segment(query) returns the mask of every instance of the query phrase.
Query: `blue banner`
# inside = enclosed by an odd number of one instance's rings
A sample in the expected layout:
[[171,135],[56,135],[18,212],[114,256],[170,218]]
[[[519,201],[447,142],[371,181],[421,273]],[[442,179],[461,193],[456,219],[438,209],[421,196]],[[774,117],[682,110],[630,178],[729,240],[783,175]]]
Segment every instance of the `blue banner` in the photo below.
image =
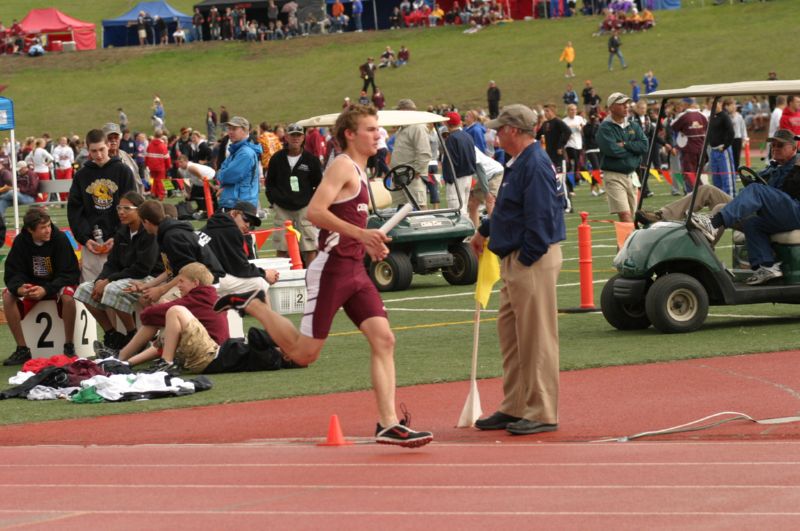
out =
[[13,104],[12,100],[0,96],[0,131],[10,130],[15,128],[15,122]]

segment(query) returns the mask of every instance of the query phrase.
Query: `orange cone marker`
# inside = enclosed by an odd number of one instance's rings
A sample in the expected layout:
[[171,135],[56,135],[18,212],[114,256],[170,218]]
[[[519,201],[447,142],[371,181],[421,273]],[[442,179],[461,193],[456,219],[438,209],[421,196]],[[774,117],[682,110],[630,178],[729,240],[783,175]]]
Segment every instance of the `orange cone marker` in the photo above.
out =
[[339,415],[333,414],[330,419],[328,434],[326,442],[318,443],[318,446],[346,446],[354,444],[353,442],[345,440],[339,421],[338,416]]

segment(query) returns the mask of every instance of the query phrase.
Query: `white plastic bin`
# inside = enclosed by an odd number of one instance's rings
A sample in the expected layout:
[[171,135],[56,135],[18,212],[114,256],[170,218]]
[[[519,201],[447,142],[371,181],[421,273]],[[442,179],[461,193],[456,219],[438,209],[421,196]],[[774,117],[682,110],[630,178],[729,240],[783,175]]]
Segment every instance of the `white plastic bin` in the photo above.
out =
[[306,289],[305,280],[306,270],[280,270],[280,276],[278,281],[270,287],[268,293],[271,305],[274,310],[281,314],[288,314],[303,313],[306,300]]

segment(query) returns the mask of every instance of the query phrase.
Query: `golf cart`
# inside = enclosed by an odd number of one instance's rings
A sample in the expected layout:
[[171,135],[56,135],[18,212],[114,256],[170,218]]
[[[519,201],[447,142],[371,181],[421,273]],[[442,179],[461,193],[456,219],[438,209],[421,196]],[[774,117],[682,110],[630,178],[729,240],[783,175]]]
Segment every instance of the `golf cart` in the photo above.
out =
[[[381,184],[371,180],[369,191],[371,206],[371,214],[368,219],[368,228],[378,229],[396,212],[398,208],[385,208],[392,202],[379,200],[384,194],[388,197],[388,191],[402,191],[414,208],[399,224],[387,234],[393,239],[387,244],[390,252],[382,261],[374,262],[365,258],[370,277],[379,291],[399,291],[407,289],[411,284],[414,273],[427,274],[441,271],[444,278],[452,285],[472,285],[477,279],[478,259],[465,239],[473,234],[475,230],[470,220],[461,214],[461,207],[467,199],[460,196],[458,208],[453,207],[431,210],[422,210],[406,187],[417,174],[411,166],[402,165],[392,168]],[[378,112],[378,124],[385,128],[444,122],[448,118],[428,112],[387,110]],[[304,127],[329,127],[335,124],[338,114],[328,114],[297,122]],[[439,135],[441,149],[445,149],[444,140]]]
[[[743,281],[753,273],[742,260],[740,245],[734,245],[732,268],[727,268],[718,258],[713,247],[693,223],[691,216],[699,187],[699,182],[694,188],[685,220],[680,222],[662,221],[639,227],[631,233],[613,261],[618,273],[605,284],[601,297],[602,314],[610,324],[620,330],[646,329],[651,325],[663,333],[691,332],[699,328],[707,317],[709,306],[767,303],[800,303],[800,230],[775,234],[771,238],[777,260],[781,261],[783,276],[761,285],[748,285]],[[664,117],[667,100],[691,97],[713,97],[712,112],[716,112],[717,101],[726,96],[774,95],[800,93],[800,80],[788,81],[759,81],[693,86],[684,89],[656,91],[647,97],[661,99],[659,116]],[[656,147],[653,141],[661,127],[660,119],[651,141],[645,172],[641,176],[644,187],[652,166]],[[764,184],[752,184],[754,173],[750,168],[740,167],[738,173],[743,185],[760,186]],[[708,139],[706,136],[697,168],[703,168],[707,160]],[[642,208],[645,194],[641,194],[638,209]]]

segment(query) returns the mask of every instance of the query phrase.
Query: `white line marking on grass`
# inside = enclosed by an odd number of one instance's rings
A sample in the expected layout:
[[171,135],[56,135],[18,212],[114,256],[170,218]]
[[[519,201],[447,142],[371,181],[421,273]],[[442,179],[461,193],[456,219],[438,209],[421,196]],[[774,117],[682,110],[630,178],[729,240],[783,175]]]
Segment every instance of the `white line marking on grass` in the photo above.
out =
[[[448,309],[444,308],[442,309],[420,308],[394,308],[386,307],[386,310],[395,311],[418,312],[442,312],[446,313],[459,312],[475,312],[475,309]],[[488,309],[486,310],[482,309],[480,313],[489,313],[493,312],[496,313],[500,310],[494,310]]]
[[[617,255],[593,255],[592,260],[598,259],[601,258],[613,258]],[[571,261],[575,261],[579,260],[579,257],[575,257],[573,258],[563,258],[563,262]]]
[[[398,299],[384,299],[384,304],[400,302],[415,301],[437,299],[459,297],[470,296],[470,297],[474,296],[474,291],[470,291],[468,292],[464,292],[449,294],[400,298]],[[557,288],[580,286],[580,283],[567,283],[565,284],[558,284]],[[597,280],[593,280],[593,284],[604,283],[608,280],[606,279],[601,279]],[[499,293],[500,290],[493,290],[491,294]]]

